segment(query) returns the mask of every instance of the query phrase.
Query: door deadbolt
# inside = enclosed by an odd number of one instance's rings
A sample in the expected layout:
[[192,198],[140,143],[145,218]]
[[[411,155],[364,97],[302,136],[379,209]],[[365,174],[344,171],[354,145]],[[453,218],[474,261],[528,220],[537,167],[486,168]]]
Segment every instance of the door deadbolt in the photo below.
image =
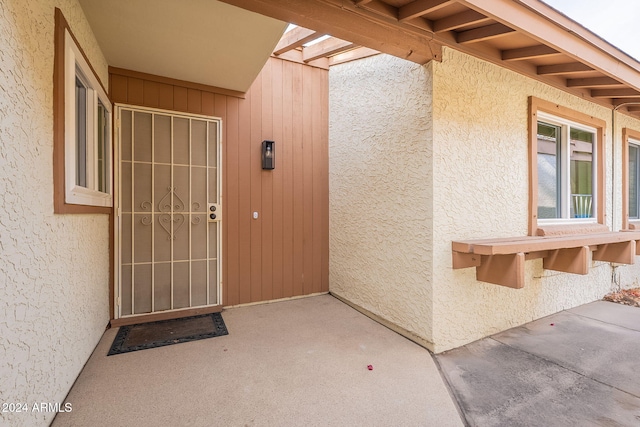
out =
[[208,217],[208,221],[220,221],[221,219],[221,214],[220,205],[215,203],[209,203],[208,206],[209,213]]

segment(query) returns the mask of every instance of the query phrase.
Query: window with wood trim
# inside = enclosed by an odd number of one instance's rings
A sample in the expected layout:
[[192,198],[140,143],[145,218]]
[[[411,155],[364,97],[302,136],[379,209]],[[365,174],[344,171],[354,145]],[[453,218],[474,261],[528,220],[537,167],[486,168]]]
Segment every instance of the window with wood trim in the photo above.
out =
[[105,90],[78,44],[61,12],[56,8],[56,20],[54,78],[54,199],[55,211],[61,213],[108,213],[112,204],[112,105]]
[[640,228],[640,132],[624,128],[622,133],[623,149],[623,229],[633,228],[635,229]]
[[584,114],[531,97],[530,102],[530,210],[530,234],[537,234],[538,227],[549,225],[596,223],[604,224],[603,169],[603,136],[604,122]]

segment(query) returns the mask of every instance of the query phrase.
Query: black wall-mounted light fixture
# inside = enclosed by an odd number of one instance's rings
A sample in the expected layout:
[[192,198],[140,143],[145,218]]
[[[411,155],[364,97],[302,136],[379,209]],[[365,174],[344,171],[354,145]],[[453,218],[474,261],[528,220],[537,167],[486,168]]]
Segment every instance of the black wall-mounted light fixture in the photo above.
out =
[[275,169],[275,141],[264,140],[262,143],[262,169],[269,170]]

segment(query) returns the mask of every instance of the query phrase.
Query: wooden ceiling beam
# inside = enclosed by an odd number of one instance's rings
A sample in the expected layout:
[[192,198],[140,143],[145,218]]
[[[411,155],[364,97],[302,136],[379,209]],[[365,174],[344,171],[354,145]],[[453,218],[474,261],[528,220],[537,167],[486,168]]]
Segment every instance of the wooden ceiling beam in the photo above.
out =
[[470,10],[465,11],[434,21],[433,26],[434,32],[438,33],[439,32],[449,31],[469,25],[482,23],[491,19],[480,13],[470,9]]
[[507,61],[525,60],[542,57],[561,54],[557,50],[545,45],[535,45],[537,46],[532,46],[514,49],[504,50],[501,52],[502,60]]
[[[557,18],[551,9],[546,15],[537,12],[540,7],[538,0],[455,0],[453,4],[465,6],[488,18],[489,22],[497,22],[496,27],[489,25],[477,29],[452,31],[428,32],[406,22],[400,22],[392,16],[371,10],[364,6],[378,0],[365,1],[341,0],[221,0],[221,1],[278,19],[294,23],[353,42],[360,45],[415,62],[423,64],[433,59],[442,60],[442,46],[446,46],[533,78],[583,98],[591,97],[589,88],[571,88],[566,86],[568,74],[597,70],[603,75],[613,77],[640,91],[640,84],[637,71],[631,73],[627,63],[621,63],[618,54],[596,49],[585,42],[583,38],[567,35],[567,28],[561,28],[547,17]],[[517,34],[550,46],[572,59],[574,63],[537,66],[529,61],[502,61],[502,52],[490,43],[474,42],[500,36],[502,34]],[[614,101],[610,98],[590,98],[597,104],[610,107]]]
[[637,91],[631,88],[623,88],[619,89],[595,89],[591,90],[591,96],[595,98],[631,98],[640,97],[640,92]]
[[303,61],[306,62],[312,61],[319,58],[327,57],[352,49],[357,46],[354,43],[332,37],[310,46],[303,49]]
[[491,39],[515,32],[515,30],[503,24],[498,23],[460,32],[457,36],[457,42],[461,44],[478,42]]
[[542,76],[547,75],[551,75],[570,74],[577,73],[594,71],[594,69],[587,65],[579,62],[575,62],[573,63],[569,63],[537,66],[537,74]]
[[603,77],[583,78],[567,79],[567,87],[584,88],[602,87],[611,86],[623,86],[623,84],[616,80],[610,77],[605,76]]
[[442,8],[449,5],[454,1],[451,0],[417,0],[403,6],[398,9],[398,18],[401,22],[404,21],[419,17]]
[[315,31],[302,27],[296,27],[285,34],[279,42],[274,51],[274,55],[278,55],[301,46],[323,35]]
[[289,22],[343,39],[351,41],[357,45],[366,47],[420,64],[424,64],[434,59],[439,61],[442,57],[442,45],[434,40],[432,35],[409,25],[398,23],[397,19],[386,17],[346,0],[220,0],[223,2],[284,21]]

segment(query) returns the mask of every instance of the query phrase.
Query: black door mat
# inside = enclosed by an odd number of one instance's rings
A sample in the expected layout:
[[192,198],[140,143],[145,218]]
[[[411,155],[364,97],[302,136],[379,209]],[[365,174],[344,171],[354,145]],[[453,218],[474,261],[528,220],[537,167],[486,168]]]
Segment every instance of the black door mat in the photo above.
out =
[[120,327],[109,352],[108,356],[141,350],[210,338],[229,334],[220,312],[210,314],[200,315],[176,319],[165,320]]

